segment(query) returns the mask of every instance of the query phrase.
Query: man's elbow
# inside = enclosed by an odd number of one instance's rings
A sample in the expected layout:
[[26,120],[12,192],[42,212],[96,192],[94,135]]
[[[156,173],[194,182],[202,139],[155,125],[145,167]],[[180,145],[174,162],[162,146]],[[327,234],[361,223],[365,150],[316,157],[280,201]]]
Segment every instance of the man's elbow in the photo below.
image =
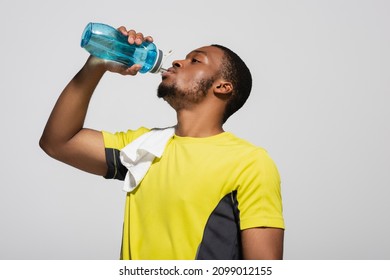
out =
[[48,155],[53,158],[58,159],[60,154],[59,150],[60,145],[57,145],[47,137],[44,135],[42,135],[39,141],[39,145],[42,150]]

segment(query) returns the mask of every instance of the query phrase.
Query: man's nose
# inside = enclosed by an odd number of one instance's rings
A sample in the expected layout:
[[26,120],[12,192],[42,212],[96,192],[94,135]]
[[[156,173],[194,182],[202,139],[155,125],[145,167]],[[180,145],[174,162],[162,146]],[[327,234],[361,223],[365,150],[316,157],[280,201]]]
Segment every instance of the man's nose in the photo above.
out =
[[183,62],[180,60],[175,60],[172,62],[172,66],[177,67],[183,67]]

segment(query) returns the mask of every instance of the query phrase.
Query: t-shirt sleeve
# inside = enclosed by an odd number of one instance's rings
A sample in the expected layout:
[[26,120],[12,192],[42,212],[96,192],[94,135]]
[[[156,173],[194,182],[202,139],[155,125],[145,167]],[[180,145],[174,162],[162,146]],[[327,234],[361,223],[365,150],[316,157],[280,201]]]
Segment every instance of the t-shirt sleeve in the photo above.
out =
[[140,136],[145,133],[149,132],[150,130],[144,127],[142,127],[136,130],[128,130],[124,132],[111,133],[106,131],[102,131],[104,142],[106,159],[107,167],[107,173],[103,178],[109,179],[113,179],[124,180],[127,170],[125,166],[121,163],[119,155],[120,155],[120,150],[126,146]]
[[240,225],[241,229],[245,229],[257,227],[262,227],[285,228],[283,216],[283,212],[281,190],[281,182],[279,173],[274,162],[265,150],[259,149],[252,155],[239,186],[237,192],[238,205],[240,213]]

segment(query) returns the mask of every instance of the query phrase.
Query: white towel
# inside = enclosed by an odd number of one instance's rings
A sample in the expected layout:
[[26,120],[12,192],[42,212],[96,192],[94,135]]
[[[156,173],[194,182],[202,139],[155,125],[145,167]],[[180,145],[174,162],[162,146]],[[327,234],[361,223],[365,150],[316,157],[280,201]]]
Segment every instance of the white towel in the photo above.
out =
[[149,169],[155,157],[161,157],[168,141],[174,134],[176,128],[172,127],[162,129],[158,128],[153,129],[149,132],[144,134],[123,148],[120,152],[120,159],[122,163],[128,170],[124,182],[123,190],[127,192],[132,192],[139,184],[142,180]]

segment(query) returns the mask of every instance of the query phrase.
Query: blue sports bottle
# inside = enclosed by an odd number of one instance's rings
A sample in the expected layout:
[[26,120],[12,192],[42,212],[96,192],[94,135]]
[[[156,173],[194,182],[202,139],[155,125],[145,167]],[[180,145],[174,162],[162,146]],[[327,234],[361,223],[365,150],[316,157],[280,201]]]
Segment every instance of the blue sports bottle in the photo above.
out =
[[81,47],[88,51],[92,55],[105,60],[115,61],[124,65],[130,67],[134,64],[138,64],[143,67],[138,71],[141,73],[156,73],[166,70],[162,68],[163,52],[157,48],[155,44],[150,42],[144,42],[140,45],[130,44],[128,42],[128,37],[124,35],[115,28],[105,24],[99,23],[89,23],[85,28],[82,34],[81,43]]

